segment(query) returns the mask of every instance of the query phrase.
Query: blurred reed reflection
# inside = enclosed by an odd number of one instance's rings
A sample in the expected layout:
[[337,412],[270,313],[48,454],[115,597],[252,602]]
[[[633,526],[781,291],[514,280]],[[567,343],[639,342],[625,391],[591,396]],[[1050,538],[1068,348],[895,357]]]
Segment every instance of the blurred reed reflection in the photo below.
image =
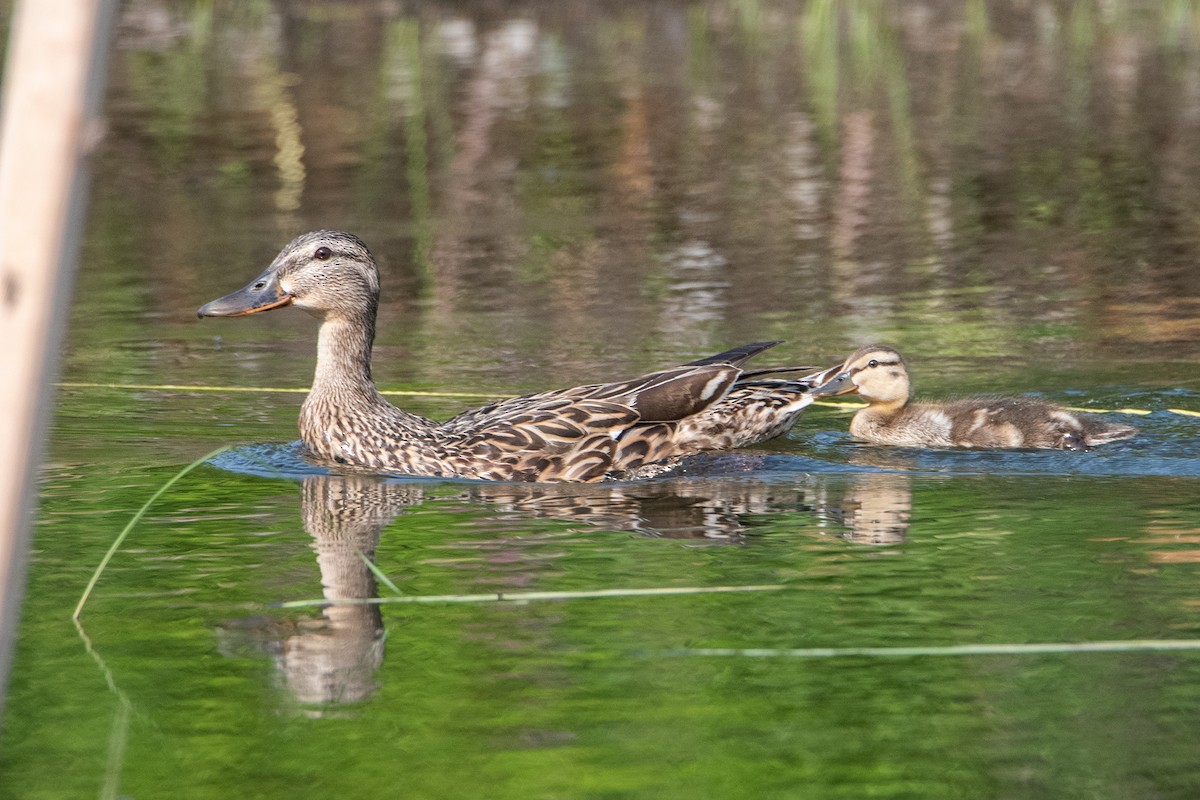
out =
[[[158,326],[162,308],[192,309],[237,263],[249,269],[299,230],[335,226],[363,234],[384,263],[380,345],[405,356],[391,380],[443,386],[451,362],[457,382],[534,385],[579,379],[586,368],[626,369],[743,340],[778,338],[794,342],[802,355],[832,354],[868,339],[888,339],[924,355],[1021,354],[1028,359],[1086,364],[1156,355],[1165,344],[1181,361],[1198,353],[1200,218],[1200,10],[1192,3],[915,0],[903,3],[774,2],[588,3],[250,3],[235,13],[214,13],[210,4],[140,0],[123,5],[109,106],[110,131],[98,160],[91,244],[84,288],[94,298],[93,274],[146,287],[145,316],[111,314],[107,326]],[[197,374],[227,375],[233,364],[263,372],[242,351],[219,360],[195,353]],[[110,333],[102,338],[207,339],[211,332],[182,328]],[[302,349],[295,358],[270,361],[265,378],[293,383]],[[74,365],[109,374],[124,367],[81,348]]]
[[[437,484],[405,483],[367,476],[313,475],[301,481],[301,510],[304,527],[312,538],[325,599],[330,600],[317,617],[295,621],[252,619],[227,622],[219,632],[223,652],[232,655],[248,650],[269,653],[282,688],[309,713],[369,699],[377,688],[376,673],[384,659],[384,627],[380,604],[337,602],[380,597],[371,566],[383,531],[406,510],[427,501],[488,512],[485,517],[466,515],[445,533],[454,546],[483,553],[479,558],[455,559],[455,567],[477,573],[468,580],[496,592],[528,589],[533,574],[547,563],[538,551],[546,540],[530,533],[529,518],[565,521],[591,529],[629,531],[696,544],[747,544],[785,528],[788,515],[804,514],[814,533],[830,527],[849,543],[890,546],[905,541],[911,507],[910,478],[902,474],[866,473],[834,476],[810,476],[796,483],[738,479],[691,479],[588,485],[470,483],[457,497],[447,497]],[[485,540],[472,535],[481,529],[490,534]]]

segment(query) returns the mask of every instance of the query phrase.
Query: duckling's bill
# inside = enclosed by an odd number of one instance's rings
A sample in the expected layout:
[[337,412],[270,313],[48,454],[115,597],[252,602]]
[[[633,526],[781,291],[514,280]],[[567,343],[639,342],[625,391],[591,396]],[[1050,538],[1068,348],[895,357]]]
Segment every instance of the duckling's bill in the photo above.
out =
[[231,317],[251,314],[285,306],[293,302],[293,296],[281,287],[277,273],[269,269],[241,289],[205,304],[197,312],[198,317]]

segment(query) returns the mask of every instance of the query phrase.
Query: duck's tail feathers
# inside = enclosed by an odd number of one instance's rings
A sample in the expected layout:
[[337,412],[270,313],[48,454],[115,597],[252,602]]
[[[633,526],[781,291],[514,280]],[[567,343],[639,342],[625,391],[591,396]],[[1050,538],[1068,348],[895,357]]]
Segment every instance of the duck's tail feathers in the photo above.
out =
[[781,343],[781,340],[747,344],[701,359],[687,363],[683,366],[704,366],[718,364],[728,364],[733,366],[740,367],[756,355]]
[[1131,438],[1138,434],[1138,429],[1131,425],[1115,423],[1110,423],[1101,428],[1090,430],[1086,432],[1086,443],[1090,446]]
[[[741,380],[747,380],[757,378],[762,376],[801,372],[812,372],[816,367],[810,365],[794,366],[764,368],[742,372]],[[800,382],[809,382],[809,379],[823,373],[812,373],[814,374],[798,379]]]

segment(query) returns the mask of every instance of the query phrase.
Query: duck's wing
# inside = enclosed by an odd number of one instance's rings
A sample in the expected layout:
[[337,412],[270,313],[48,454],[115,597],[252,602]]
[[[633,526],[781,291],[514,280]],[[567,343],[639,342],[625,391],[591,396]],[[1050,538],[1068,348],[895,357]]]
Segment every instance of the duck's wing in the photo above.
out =
[[664,419],[673,414],[674,420],[694,411],[698,399],[702,408],[706,399],[710,402],[715,398],[696,398],[688,393],[699,387],[700,396],[710,393],[710,380],[717,377],[716,388],[727,382],[727,377],[732,371],[735,382],[748,376],[801,370],[806,368],[785,368],[761,370],[746,374],[741,368],[748,360],[782,342],[768,341],[744,345],[673,368],[649,373],[631,380],[604,384],[594,384],[529,394],[503,400],[463,412],[442,424],[442,430],[448,433],[468,430],[511,413],[520,413],[532,408],[551,405],[563,409],[562,400],[606,399],[632,406],[638,406],[640,417]]
[[512,398],[461,414],[440,426],[439,431],[462,457],[485,466],[478,476],[511,480],[596,481],[611,472],[633,469],[675,456],[672,440],[676,422],[697,414],[729,392],[742,370],[729,364],[684,365],[627,381],[569,388]]
[[804,371],[806,367],[781,367],[746,373],[741,367],[751,358],[778,343],[762,342],[737,347],[678,367],[650,373],[628,381],[574,387],[511,398],[460,414],[439,427],[439,433],[452,442],[455,450],[486,466],[480,477],[501,477],[511,480],[597,480],[609,474],[627,472],[698,451],[744,446],[785,433],[812,398],[807,393],[813,377],[787,379],[762,377],[770,374]]
[[441,431],[448,435],[461,435],[487,431],[497,426],[528,425],[532,421],[558,421],[564,426],[577,428],[581,433],[587,429],[608,430],[614,425],[626,425],[638,422],[657,422],[674,421],[695,413],[719,399],[733,386],[741,372],[739,368],[724,363],[680,367],[651,373],[629,381],[573,387],[510,398],[464,412],[442,424]]

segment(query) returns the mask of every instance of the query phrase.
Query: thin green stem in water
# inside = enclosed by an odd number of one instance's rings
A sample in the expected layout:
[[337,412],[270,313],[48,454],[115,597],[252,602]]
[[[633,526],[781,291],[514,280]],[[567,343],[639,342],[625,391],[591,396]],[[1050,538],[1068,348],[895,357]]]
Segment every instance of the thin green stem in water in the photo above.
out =
[[396,603],[424,603],[437,604],[498,602],[525,603],[533,601],[611,598],[625,598],[651,596],[706,594],[717,593],[779,591],[789,587],[782,585],[744,585],[740,586],[666,587],[631,589],[606,589],[573,591],[503,592],[462,595],[405,595],[397,597],[388,597],[296,600],[280,602],[275,607],[288,609],[342,605],[384,605]]
[[212,451],[189,464],[164,483],[146,502],[132,518],[114,541],[94,572],[73,613],[72,618],[78,622],[84,606],[104,570],[129,533],[156,501],[179,480],[195,468],[229,448],[229,444]]
[[360,558],[366,566],[373,574],[379,582],[383,584],[397,596],[403,596],[404,594],[396,585],[393,581],[386,576],[360,548],[357,552]]
[[908,657],[1007,655],[1158,651],[1200,650],[1200,640],[1151,640],[978,644],[915,646],[804,648],[689,648],[662,651],[660,655],[685,657],[730,657],[791,658]]

